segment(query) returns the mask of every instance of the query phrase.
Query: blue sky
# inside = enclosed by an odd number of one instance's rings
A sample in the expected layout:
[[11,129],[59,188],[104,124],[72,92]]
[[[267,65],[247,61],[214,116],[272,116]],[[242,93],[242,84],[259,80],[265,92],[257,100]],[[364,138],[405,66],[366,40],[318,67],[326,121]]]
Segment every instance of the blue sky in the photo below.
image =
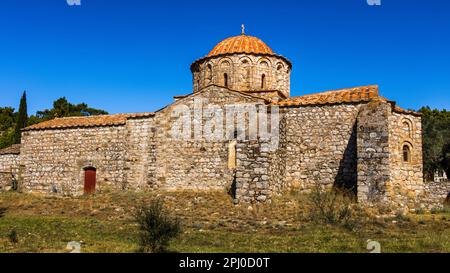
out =
[[293,96],[341,88],[379,83],[381,95],[398,102],[401,107],[416,109],[424,105],[433,107],[450,109],[450,0],[381,0],[381,6],[368,6],[365,0],[337,0],[217,1],[81,0],[82,6],[68,6],[65,0],[2,0],[0,6],[0,105],[17,107],[22,90],[27,90],[29,113],[50,107],[55,99],[65,96],[73,103],[86,102],[91,106],[104,109],[112,113],[153,111],[171,102],[174,95],[191,93],[192,80],[189,66],[195,60],[205,55],[219,42],[225,38],[240,34],[240,25],[245,22],[248,34],[261,38],[276,52],[289,58],[294,64],[291,87]]

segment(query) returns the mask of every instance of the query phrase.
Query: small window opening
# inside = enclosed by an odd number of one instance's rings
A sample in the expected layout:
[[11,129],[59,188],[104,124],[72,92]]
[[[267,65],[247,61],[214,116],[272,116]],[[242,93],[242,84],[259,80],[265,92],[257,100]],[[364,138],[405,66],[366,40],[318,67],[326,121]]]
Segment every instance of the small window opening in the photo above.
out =
[[228,87],[228,75],[226,72],[224,75],[224,86],[227,87]]
[[404,145],[403,148],[403,161],[406,162],[410,162],[411,160],[411,150],[409,146],[408,145]]

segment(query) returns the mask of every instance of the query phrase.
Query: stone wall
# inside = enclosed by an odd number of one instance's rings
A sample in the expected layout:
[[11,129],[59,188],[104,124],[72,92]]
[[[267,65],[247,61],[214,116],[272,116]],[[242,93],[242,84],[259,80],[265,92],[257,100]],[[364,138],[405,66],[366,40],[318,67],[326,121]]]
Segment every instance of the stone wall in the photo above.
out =
[[0,154],[0,191],[4,190],[12,186],[12,183],[13,179],[19,179],[19,165],[20,155],[18,154]]
[[199,62],[193,66],[193,78],[194,92],[197,92],[210,85],[215,84],[221,86],[225,86],[225,73],[227,76],[227,87],[234,90],[241,91],[274,90],[280,91],[288,98],[290,94],[290,77],[291,69],[290,65],[282,58],[274,56],[260,56],[245,54],[231,54],[231,55],[207,58]]
[[270,175],[269,171],[271,163],[269,152],[263,148],[260,142],[256,141],[243,141],[237,143],[237,159],[236,182],[236,199],[243,202],[254,202],[256,201],[263,202],[271,198],[272,193],[270,185],[273,181]]
[[424,182],[424,190],[422,194],[418,199],[421,208],[424,208],[429,210],[437,208],[441,208],[445,205],[450,206],[450,181],[444,182]]
[[[392,112],[389,118],[389,140],[390,162],[390,183],[388,189],[388,197],[400,206],[408,206],[408,204],[414,203],[416,198],[423,193],[424,189],[422,147],[422,125],[420,116],[415,115]],[[404,152],[410,153],[405,155]]]
[[422,128],[420,116],[416,114],[397,112],[391,102],[381,101],[374,101],[362,107],[358,117],[357,141],[358,145],[358,200],[363,203],[383,203],[392,207],[407,210],[417,207],[420,198],[424,193],[422,147]]
[[97,189],[109,185],[115,188],[122,189],[127,187],[127,180],[125,167],[127,146],[127,131],[125,126],[113,126],[109,127],[77,128],[66,129],[29,131],[23,132],[21,164],[23,166],[21,188],[30,192],[41,192],[48,193],[56,191],[62,194],[82,194],[84,189],[84,168],[93,167],[97,169]]
[[[230,105],[265,105],[266,101],[260,98],[212,85],[190,96],[178,99],[175,103],[157,112],[154,117],[131,117],[121,126],[64,129],[32,130],[23,132],[22,154],[19,167],[14,168],[20,174],[22,190],[48,193],[56,191],[63,194],[83,194],[84,168],[93,166],[97,171],[97,190],[109,186],[118,189],[132,189],[136,190],[155,189],[177,190],[188,189],[200,190],[225,189],[234,189],[236,198],[243,202],[267,201],[275,194],[280,194],[292,188],[309,191],[319,184],[330,188],[335,186],[357,191],[359,202],[392,202],[399,204],[406,203],[423,193],[421,123],[420,117],[393,111],[391,103],[384,101],[375,101],[363,104],[305,105],[298,107],[281,107],[280,112],[280,142],[277,150],[270,150],[262,139],[238,138],[241,133],[248,133],[248,124],[251,114],[235,118],[235,124],[244,120],[245,128],[226,128],[221,139],[212,139],[203,126],[221,114],[224,122]],[[183,108],[189,115],[191,133],[187,139],[174,138],[172,129],[180,119],[173,113]],[[0,168],[8,162],[18,165],[16,161],[0,156]],[[411,152],[406,163],[403,159],[403,149],[406,144]],[[217,107],[208,112],[206,106]]]
[[[225,105],[240,105],[248,103],[260,103],[264,101],[251,96],[247,96],[216,86],[210,86],[202,91],[184,99],[179,100],[156,114],[155,121],[156,134],[155,139],[155,148],[156,158],[154,183],[160,188],[169,189],[194,189],[205,190],[230,188],[234,180],[234,170],[229,168],[229,144],[232,138],[219,140],[208,139],[201,126],[196,134],[196,125],[206,124],[213,117],[202,113],[198,117],[194,112],[195,106],[198,110],[201,105],[215,105],[219,108],[213,113],[221,115],[226,113]],[[191,114],[191,138],[187,140],[173,138],[171,130],[179,119],[172,116],[175,109],[179,109],[184,106]],[[231,136],[235,133],[234,130],[222,132],[227,136]],[[195,137],[198,132],[200,136]]]
[[126,155],[127,153],[126,162],[127,184],[129,188],[137,190],[141,189],[142,190],[155,187],[155,183],[154,179],[156,170],[156,147],[155,138],[156,130],[154,126],[154,118],[135,118],[127,120],[126,131]]
[[355,127],[359,106],[350,104],[322,106],[307,106],[287,108],[283,110],[285,114],[284,121],[285,135],[280,146],[284,151],[280,159],[284,161],[285,167],[286,186],[298,188],[309,191],[318,183],[330,187],[334,185],[343,186],[353,190],[356,185],[356,142]]
[[384,202],[388,201],[386,194],[390,178],[390,162],[389,139],[389,117],[391,113],[391,105],[385,102],[374,101],[362,107],[358,116],[357,131],[357,156],[358,160],[357,171],[358,179],[357,183],[358,201],[362,203],[369,203]]

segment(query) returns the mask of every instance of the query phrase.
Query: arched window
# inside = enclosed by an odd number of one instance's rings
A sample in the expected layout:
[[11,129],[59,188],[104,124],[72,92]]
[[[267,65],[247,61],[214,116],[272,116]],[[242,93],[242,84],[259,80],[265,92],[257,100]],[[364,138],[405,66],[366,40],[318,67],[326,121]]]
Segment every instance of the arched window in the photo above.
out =
[[267,75],[263,74],[261,80],[261,89],[265,89],[266,87],[266,76]]
[[269,66],[268,62],[264,61],[261,61],[260,64],[263,68],[269,68]]
[[228,82],[229,78],[228,80],[228,75],[226,72],[224,75],[224,86],[227,87],[228,87]]
[[410,146],[405,144],[403,147],[403,162],[410,162],[411,160],[411,151]]
[[403,129],[405,135],[411,138],[412,136],[412,127],[410,122],[406,120],[404,120],[402,125]]
[[278,64],[277,67],[277,69],[280,73],[282,71],[284,67],[283,66],[282,64]]
[[209,63],[206,68],[205,77],[206,81],[206,85],[209,85],[212,81],[212,67]]
[[231,65],[229,61],[224,61],[221,63],[221,67],[224,69],[226,69],[230,67]]

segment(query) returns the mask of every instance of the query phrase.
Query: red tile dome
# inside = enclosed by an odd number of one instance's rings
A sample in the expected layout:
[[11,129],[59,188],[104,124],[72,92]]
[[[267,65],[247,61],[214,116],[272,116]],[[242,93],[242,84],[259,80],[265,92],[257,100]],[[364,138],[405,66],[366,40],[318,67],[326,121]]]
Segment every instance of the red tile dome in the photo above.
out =
[[213,50],[208,54],[208,57],[216,56],[226,54],[235,54],[239,53],[256,54],[263,54],[274,55],[274,53],[270,47],[266,45],[263,41],[258,38],[250,36],[245,35],[241,35],[226,39],[221,42],[215,46]]

